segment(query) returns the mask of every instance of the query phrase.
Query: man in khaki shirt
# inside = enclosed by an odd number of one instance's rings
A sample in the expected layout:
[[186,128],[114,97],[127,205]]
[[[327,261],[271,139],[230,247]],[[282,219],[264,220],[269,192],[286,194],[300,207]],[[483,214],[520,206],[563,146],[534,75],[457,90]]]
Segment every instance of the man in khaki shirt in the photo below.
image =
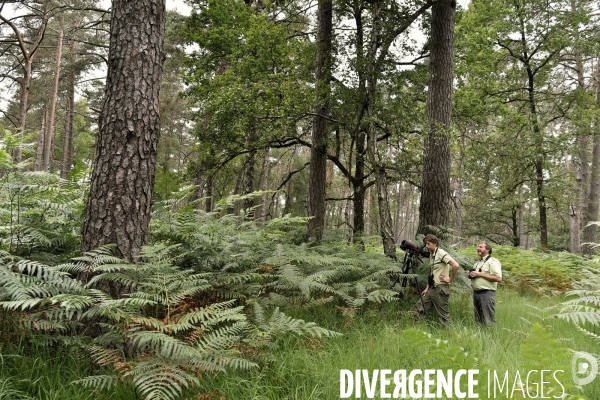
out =
[[477,251],[480,258],[469,272],[469,276],[473,290],[473,299],[475,319],[479,326],[487,325],[496,326],[495,315],[495,307],[496,293],[498,282],[502,282],[501,264],[497,259],[491,256],[492,252],[492,248],[487,242],[481,242],[478,246]]
[[421,299],[417,302],[416,307],[417,312],[421,315],[426,315],[432,305],[435,309],[439,320],[442,325],[446,326],[451,323],[449,307],[450,284],[453,280],[459,268],[458,263],[445,251],[438,247],[439,241],[435,235],[429,234],[423,240],[430,253],[430,271],[429,282],[426,288],[421,294]]

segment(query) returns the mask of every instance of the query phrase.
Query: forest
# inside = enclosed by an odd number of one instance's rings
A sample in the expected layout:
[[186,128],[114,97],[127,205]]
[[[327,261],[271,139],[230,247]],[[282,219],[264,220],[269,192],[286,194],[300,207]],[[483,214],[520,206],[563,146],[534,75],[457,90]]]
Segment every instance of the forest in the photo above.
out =
[[[0,3],[0,399],[329,399],[345,397],[341,371],[480,368],[479,398],[600,398],[600,379],[585,384],[575,370],[575,355],[585,353],[597,372],[600,311],[599,223],[600,189],[600,4],[585,0],[186,0],[183,14],[174,0],[13,0]],[[431,233],[460,266],[450,297],[451,327],[414,319],[414,308],[430,270],[429,260],[416,258],[399,244],[406,240],[418,244]],[[479,258],[475,248],[483,241],[490,243],[504,271],[497,295],[498,328],[479,328],[475,322],[468,271]],[[490,394],[489,371],[508,372],[510,393]],[[549,384],[542,375],[530,381],[528,371],[567,371]],[[375,395],[366,398],[387,398],[382,380]]]

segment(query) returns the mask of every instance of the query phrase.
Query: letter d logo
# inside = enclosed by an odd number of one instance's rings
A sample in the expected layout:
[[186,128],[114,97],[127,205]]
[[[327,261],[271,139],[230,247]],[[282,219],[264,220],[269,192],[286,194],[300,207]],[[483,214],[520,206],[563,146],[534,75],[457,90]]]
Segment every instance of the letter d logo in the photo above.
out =
[[[596,359],[590,354],[586,352],[577,352],[573,355],[572,362],[572,376],[573,380],[576,385],[586,385],[592,382],[595,378],[598,373],[598,364]],[[588,374],[587,376],[581,378],[577,375],[583,375]],[[581,360],[584,359],[585,361]]]

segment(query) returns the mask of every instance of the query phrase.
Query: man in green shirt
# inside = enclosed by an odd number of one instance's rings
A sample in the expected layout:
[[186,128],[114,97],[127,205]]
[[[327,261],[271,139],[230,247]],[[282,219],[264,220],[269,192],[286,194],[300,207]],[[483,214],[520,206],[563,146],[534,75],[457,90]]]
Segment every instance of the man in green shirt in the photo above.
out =
[[495,315],[495,309],[496,293],[498,282],[502,282],[501,264],[497,259],[491,256],[492,252],[492,248],[487,242],[482,242],[477,246],[477,251],[480,258],[469,272],[469,276],[473,290],[473,299],[475,319],[479,326],[487,325],[496,326]]
[[430,273],[427,286],[421,294],[421,298],[416,305],[417,312],[421,315],[426,315],[431,306],[435,308],[439,321],[445,326],[451,323],[449,308],[450,285],[454,278],[459,268],[458,263],[445,251],[438,247],[439,241],[435,235],[429,234],[423,240],[430,253]]

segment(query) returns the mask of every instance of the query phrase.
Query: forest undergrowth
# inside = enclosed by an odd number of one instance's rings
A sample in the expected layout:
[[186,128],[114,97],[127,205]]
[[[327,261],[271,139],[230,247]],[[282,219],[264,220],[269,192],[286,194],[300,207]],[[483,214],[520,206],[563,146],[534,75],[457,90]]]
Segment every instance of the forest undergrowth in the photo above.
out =
[[[77,181],[59,182],[49,175],[35,173],[18,177],[29,181],[27,185],[6,179],[0,191],[9,207],[5,208],[0,261],[1,328],[0,333],[0,399],[90,399],[331,399],[340,397],[340,370],[423,369],[433,365],[523,372],[536,366],[568,370],[572,351],[585,351],[598,357],[599,275],[596,262],[566,253],[540,253],[496,246],[493,254],[503,262],[505,276],[498,297],[498,329],[480,330],[473,321],[470,291],[465,271],[475,259],[474,247],[457,249],[444,243],[461,266],[451,298],[453,325],[447,329],[413,319],[413,310],[419,294],[413,286],[390,288],[391,276],[400,274],[400,264],[384,256],[376,237],[351,245],[331,231],[320,246],[311,246],[303,242],[307,219],[285,216],[258,226],[248,214],[231,214],[242,197],[233,197],[219,203],[212,213],[200,212],[185,202],[187,188],[173,199],[156,204],[152,222],[152,241],[135,265],[113,256],[111,245],[82,255],[76,252],[82,203]],[[563,391],[591,399],[600,398],[600,379],[578,390],[565,376]],[[419,274],[404,277],[424,287],[428,261],[423,262]]]

